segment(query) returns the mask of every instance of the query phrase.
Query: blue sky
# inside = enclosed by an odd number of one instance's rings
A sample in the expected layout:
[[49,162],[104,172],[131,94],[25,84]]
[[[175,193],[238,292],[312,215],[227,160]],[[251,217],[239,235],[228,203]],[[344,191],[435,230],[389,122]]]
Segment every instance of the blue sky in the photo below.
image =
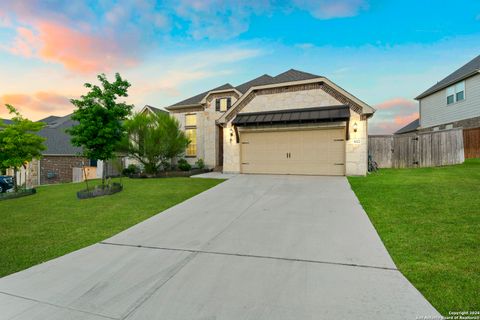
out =
[[[129,100],[139,108],[146,104],[162,107],[224,83],[238,84],[265,73],[274,75],[293,68],[325,76],[378,109],[370,125],[371,133],[389,133],[415,118],[418,108],[414,97],[480,53],[480,0],[448,2],[430,1],[306,0],[280,1],[259,0],[253,1],[227,1],[213,0],[197,1],[103,0],[99,1],[3,0],[0,6],[0,103],[12,102],[28,116],[35,119],[51,114],[63,115],[73,111],[68,99],[84,93],[82,83],[95,80],[95,75],[104,71],[108,76],[118,71],[132,83]],[[6,117],[5,109],[0,109],[0,117]]]

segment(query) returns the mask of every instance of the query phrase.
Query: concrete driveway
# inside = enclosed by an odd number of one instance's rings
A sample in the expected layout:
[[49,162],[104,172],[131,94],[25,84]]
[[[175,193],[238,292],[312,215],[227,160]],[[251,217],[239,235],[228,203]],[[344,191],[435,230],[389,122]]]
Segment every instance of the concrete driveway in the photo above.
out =
[[416,319],[422,317],[440,317],[437,312],[397,269],[344,177],[278,176],[239,175],[105,241],[7,277],[0,279],[0,319],[93,319],[126,319],[130,320],[163,319],[275,319]]

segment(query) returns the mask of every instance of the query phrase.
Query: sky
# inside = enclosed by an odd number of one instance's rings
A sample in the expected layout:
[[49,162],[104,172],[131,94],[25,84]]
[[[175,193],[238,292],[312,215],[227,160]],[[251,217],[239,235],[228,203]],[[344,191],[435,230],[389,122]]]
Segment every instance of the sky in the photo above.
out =
[[96,75],[104,73],[112,79],[117,71],[132,84],[127,100],[139,110],[146,104],[161,108],[228,82],[237,85],[266,73],[273,76],[292,68],[327,77],[378,110],[370,122],[369,133],[391,133],[418,117],[418,104],[414,98],[453,71],[480,54],[480,0],[437,1],[341,0],[298,0],[286,1],[264,0],[226,1],[216,0],[169,0],[165,1],[143,0],[64,0],[0,0],[0,118],[10,118],[3,104],[12,103],[25,116],[35,120],[51,115],[61,116],[71,113],[74,107],[68,100],[86,93],[83,83],[96,81]]

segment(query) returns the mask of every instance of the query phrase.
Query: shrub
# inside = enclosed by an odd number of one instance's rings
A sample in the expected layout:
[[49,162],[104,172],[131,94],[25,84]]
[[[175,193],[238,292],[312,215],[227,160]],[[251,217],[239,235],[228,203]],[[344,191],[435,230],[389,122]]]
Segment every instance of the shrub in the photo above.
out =
[[178,160],[178,164],[177,165],[179,169],[183,171],[187,171],[191,170],[191,166],[184,158]]
[[195,164],[196,168],[200,169],[204,169],[205,168],[205,164],[203,158],[202,160],[201,158],[197,160]]
[[126,169],[125,167],[122,171],[122,174],[125,176],[129,176],[140,172],[140,170],[138,166],[134,164],[130,164]]

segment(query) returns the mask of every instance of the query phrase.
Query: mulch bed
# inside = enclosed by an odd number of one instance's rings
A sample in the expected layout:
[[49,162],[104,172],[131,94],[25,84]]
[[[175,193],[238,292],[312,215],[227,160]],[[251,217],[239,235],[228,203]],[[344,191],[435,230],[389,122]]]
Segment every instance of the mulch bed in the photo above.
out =
[[37,189],[33,188],[32,189],[20,190],[17,192],[13,192],[1,193],[0,196],[0,201],[18,198],[35,194]]

